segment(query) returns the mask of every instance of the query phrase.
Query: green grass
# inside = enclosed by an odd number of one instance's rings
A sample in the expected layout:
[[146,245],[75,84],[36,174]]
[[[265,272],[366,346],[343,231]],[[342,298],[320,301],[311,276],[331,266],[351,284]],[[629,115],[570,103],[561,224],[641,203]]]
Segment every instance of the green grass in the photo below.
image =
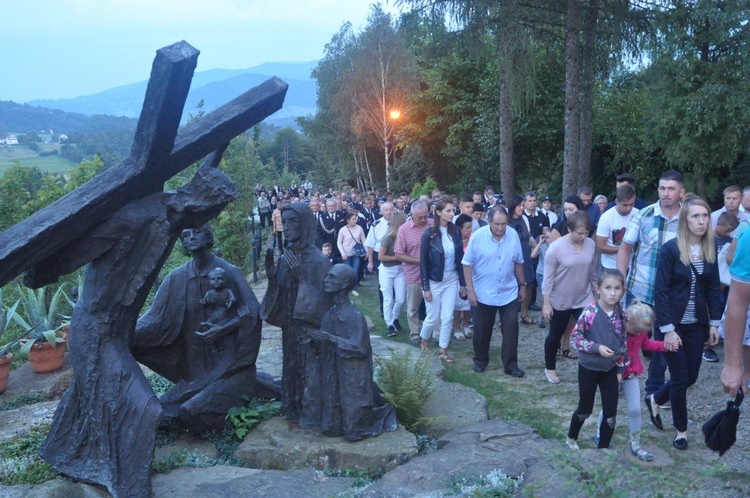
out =
[[[18,161],[22,167],[30,167],[37,166],[40,170],[52,173],[66,173],[75,168],[76,164],[59,155],[53,155],[42,157],[35,152],[23,147],[19,146],[15,147],[0,148],[0,176],[12,165],[14,161]],[[50,146],[40,145],[42,150],[46,150]]]

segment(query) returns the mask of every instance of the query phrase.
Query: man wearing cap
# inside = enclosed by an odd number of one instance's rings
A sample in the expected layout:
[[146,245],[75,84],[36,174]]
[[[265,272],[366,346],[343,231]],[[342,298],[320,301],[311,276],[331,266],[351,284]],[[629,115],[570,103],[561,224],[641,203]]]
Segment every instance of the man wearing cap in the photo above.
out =
[[549,221],[551,228],[558,220],[558,216],[552,208],[552,200],[550,196],[546,196],[542,198],[542,203],[541,212],[546,215]]

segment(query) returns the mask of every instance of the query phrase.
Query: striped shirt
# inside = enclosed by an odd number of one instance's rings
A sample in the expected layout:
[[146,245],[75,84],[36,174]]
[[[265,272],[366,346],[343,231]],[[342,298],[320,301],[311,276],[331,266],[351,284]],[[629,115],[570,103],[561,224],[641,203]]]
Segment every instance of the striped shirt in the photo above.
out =
[[[696,274],[691,270],[691,282],[689,298],[686,308],[680,323],[683,324],[690,324],[697,323],[696,312]],[[697,261],[692,264],[698,274],[702,276],[704,267],[703,261]]]
[[627,290],[637,298],[650,305],[654,305],[654,288],[660,250],[663,244],[676,237],[679,211],[671,219],[667,219],[662,213],[659,201],[641,210],[630,219],[623,241],[633,246],[634,250],[628,273]]

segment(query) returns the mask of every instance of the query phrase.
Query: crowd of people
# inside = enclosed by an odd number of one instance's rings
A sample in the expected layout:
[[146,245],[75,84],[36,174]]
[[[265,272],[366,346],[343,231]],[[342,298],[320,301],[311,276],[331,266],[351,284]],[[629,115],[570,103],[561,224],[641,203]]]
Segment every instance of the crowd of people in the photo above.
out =
[[449,348],[452,341],[472,340],[474,372],[483,373],[490,362],[490,343],[498,314],[502,338],[501,361],[505,374],[518,378],[526,375],[518,364],[519,322],[549,329],[544,344],[544,375],[549,384],[561,384],[555,365],[560,358],[578,359],[579,403],[571,418],[567,444],[573,450],[584,422],[592,413],[597,388],[603,403],[596,434],[597,447],[608,448],[614,432],[620,383],[628,406],[631,453],[646,462],[654,457],[640,445],[641,412],[639,375],[646,373],[640,350],[650,351],[644,399],[652,425],[664,431],[659,408],[671,404],[675,449],[688,449],[687,389],[697,381],[702,361],[720,361],[715,349],[725,335],[727,344],[722,382],[730,395],[748,386],[748,375],[742,366],[750,364],[750,262],[746,255],[749,237],[750,187],[728,186],[724,191],[724,206],[713,213],[703,199],[685,192],[681,173],[671,170],[660,175],[657,200],[651,204],[637,197],[635,176],[626,172],[617,177],[613,201],[585,186],[564,199],[558,214],[549,195],[540,199],[535,191],[507,199],[490,187],[460,197],[436,190],[415,200],[406,193],[314,191],[311,183],[286,188],[257,186],[258,208],[262,227],[271,227],[274,247],[283,252],[280,205],[296,201],[307,204],[313,213],[317,247],[334,263],[345,262],[357,272],[359,280],[370,274],[377,275],[381,310],[390,337],[405,331],[398,319],[405,309],[410,342],[429,353],[436,344],[441,361],[453,363]]

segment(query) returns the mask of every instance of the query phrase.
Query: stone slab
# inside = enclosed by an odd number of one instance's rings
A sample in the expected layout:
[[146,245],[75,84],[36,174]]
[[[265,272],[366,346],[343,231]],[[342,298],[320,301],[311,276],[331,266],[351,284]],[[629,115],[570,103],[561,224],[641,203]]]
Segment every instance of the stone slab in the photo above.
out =
[[7,440],[23,434],[27,434],[32,426],[44,423],[51,423],[58,403],[57,400],[43,402],[25,406],[12,410],[0,411],[0,441]]
[[6,391],[2,396],[8,397],[23,393],[32,392],[50,392],[63,377],[72,375],[72,366],[68,354],[66,352],[63,367],[58,371],[42,374],[36,373],[32,370],[29,362],[26,362],[16,369],[10,372],[8,387]]
[[355,469],[389,471],[404,463],[417,454],[416,437],[401,427],[393,432],[386,432],[377,437],[355,442],[346,441],[343,437],[328,437],[316,431],[300,429],[280,416],[264,422],[251,431],[236,451],[235,456],[252,468],[285,470],[290,469],[312,467],[317,469],[332,468],[336,469],[349,468]]
[[154,498],[170,497],[191,498],[218,498],[239,497],[278,498],[301,497],[320,498],[334,496],[344,492],[352,486],[354,478],[322,477],[312,469],[306,469],[287,471],[262,470],[225,466],[216,466],[207,468],[183,468],[177,469],[168,474],[157,474],[152,480]]

